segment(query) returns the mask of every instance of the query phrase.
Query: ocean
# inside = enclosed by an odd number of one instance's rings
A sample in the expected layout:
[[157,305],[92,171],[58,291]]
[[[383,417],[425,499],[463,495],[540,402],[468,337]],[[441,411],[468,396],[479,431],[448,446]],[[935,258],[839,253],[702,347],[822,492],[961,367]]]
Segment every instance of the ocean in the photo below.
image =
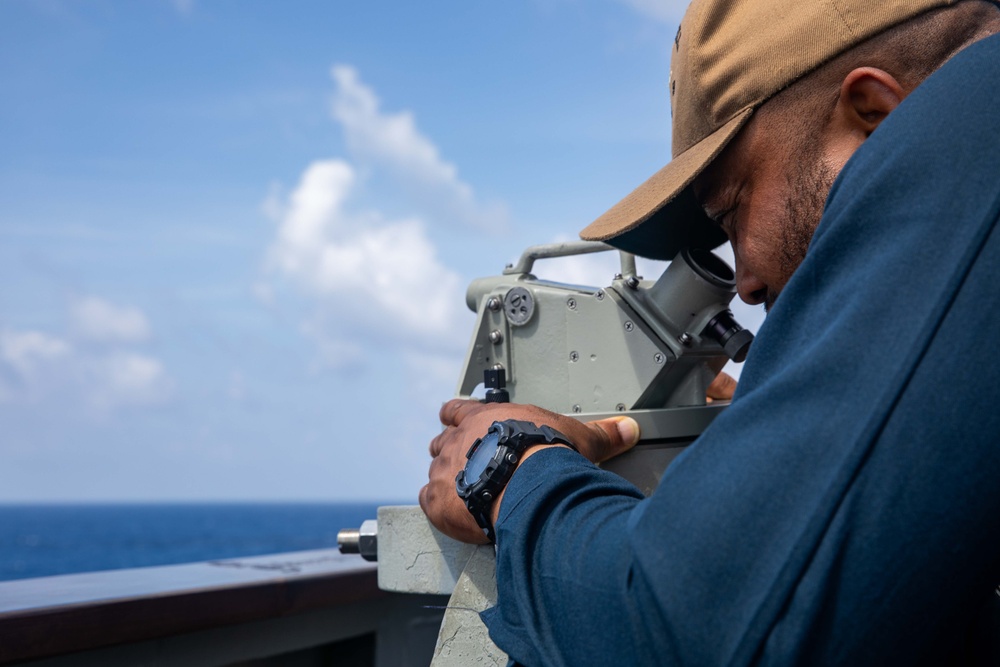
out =
[[343,528],[358,528],[363,520],[375,518],[378,505],[415,503],[401,503],[363,503],[97,504],[0,505],[0,581],[73,573],[171,564],[322,548],[336,547],[336,533]]

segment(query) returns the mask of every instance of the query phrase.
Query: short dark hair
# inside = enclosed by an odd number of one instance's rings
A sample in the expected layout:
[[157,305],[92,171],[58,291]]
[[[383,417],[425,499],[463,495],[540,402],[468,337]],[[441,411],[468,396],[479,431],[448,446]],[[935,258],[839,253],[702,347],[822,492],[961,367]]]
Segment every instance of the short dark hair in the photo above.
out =
[[801,112],[802,127],[787,129],[802,131],[808,126],[817,128],[817,121],[827,120],[840,94],[840,85],[849,72],[859,67],[869,66],[881,69],[892,75],[908,93],[961,49],[978,39],[1000,31],[1000,7],[991,0],[965,0],[952,6],[928,11],[880,33],[835,57],[776,94],[761,107],[762,112],[794,106]]

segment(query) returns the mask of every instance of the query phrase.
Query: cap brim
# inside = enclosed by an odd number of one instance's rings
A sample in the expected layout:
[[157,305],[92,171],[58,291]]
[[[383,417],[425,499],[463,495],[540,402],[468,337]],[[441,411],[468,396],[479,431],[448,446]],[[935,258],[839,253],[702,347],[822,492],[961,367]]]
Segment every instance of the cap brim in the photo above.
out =
[[707,217],[691,191],[690,184],[719,154],[751,117],[754,108],[746,108],[713,133],[677,156],[669,163],[582,231],[579,236],[586,240],[603,241],[615,247],[644,257],[667,260],[671,259],[684,247],[716,248],[727,240],[723,231]]

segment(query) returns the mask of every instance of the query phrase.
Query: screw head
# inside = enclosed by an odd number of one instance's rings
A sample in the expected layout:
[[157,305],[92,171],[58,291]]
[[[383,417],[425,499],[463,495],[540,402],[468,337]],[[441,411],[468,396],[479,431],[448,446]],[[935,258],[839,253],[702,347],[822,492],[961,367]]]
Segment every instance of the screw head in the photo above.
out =
[[489,334],[489,340],[494,344],[500,344],[503,340],[503,335],[501,331],[497,330],[492,330]]
[[628,320],[626,320],[624,324],[624,328],[626,332],[630,332],[633,331],[634,325],[632,321]]
[[639,285],[639,278],[633,275],[627,278],[625,282],[626,286],[631,289],[636,289]]
[[595,294],[596,299],[600,301],[604,299],[605,298],[605,294],[603,290],[598,290]]
[[678,340],[682,345],[686,346],[690,346],[693,342],[693,337],[689,332],[685,332],[678,336]]
[[493,498],[492,494],[487,491],[488,492],[483,492],[482,497],[483,500],[488,502],[492,500]]
[[568,297],[566,301],[566,303],[567,307],[571,310],[575,310],[577,306],[576,298],[572,297]]
[[507,461],[512,464],[516,464],[518,459],[517,455],[512,452],[511,452],[506,455],[506,457]]
[[619,280],[623,277],[621,273],[615,273],[613,277],[614,280]]
[[575,403],[572,407],[572,411],[575,413],[581,413],[582,409],[580,405]]
[[664,355],[661,353],[655,353],[654,356],[654,360],[656,364],[663,364],[663,363],[665,359]]
[[615,406],[616,411],[623,412],[627,409],[624,403],[619,403]]
[[495,312],[500,310],[501,306],[501,300],[497,297],[490,297],[487,302],[487,308],[491,311]]
[[579,360],[579,355],[577,351],[571,351],[569,355],[569,358],[571,362],[575,362]]

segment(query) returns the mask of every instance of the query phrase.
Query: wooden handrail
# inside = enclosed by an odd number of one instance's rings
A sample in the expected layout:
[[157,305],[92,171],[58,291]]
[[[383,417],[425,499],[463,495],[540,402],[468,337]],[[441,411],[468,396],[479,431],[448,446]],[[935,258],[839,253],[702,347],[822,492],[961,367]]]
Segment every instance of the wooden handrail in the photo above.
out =
[[331,549],[178,565],[68,575],[0,582],[0,664],[39,658],[198,631],[233,624],[278,617],[321,608],[347,605],[388,595],[378,589],[376,565]]

